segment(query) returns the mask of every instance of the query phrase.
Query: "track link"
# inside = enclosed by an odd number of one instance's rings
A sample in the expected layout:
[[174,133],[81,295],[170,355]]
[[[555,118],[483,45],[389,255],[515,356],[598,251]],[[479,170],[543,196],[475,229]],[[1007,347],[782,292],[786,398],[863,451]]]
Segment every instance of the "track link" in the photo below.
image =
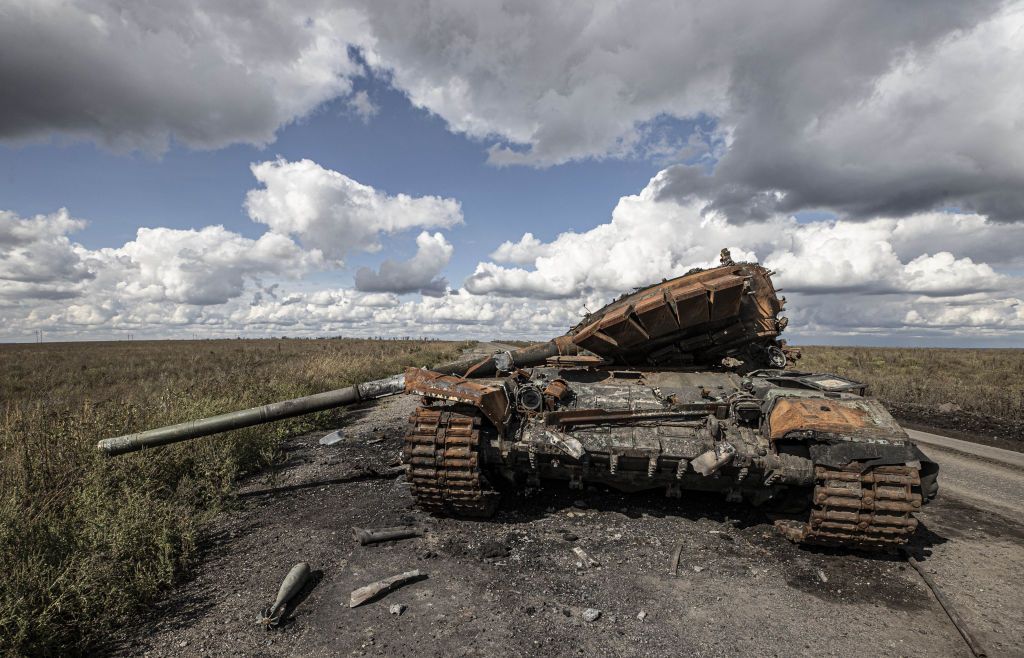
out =
[[878,466],[865,469],[860,465],[855,463],[843,468],[815,466],[816,485],[812,495],[812,507],[809,519],[803,523],[791,521],[777,521],[776,525],[785,536],[793,541],[821,545],[873,549],[893,548],[908,541],[919,523],[912,514],[920,509],[922,502],[919,469],[908,466]]
[[410,427],[405,439],[403,458],[407,466],[407,475],[413,495],[419,507],[429,512],[481,517],[492,516],[497,506],[500,494],[490,488],[480,469],[479,458],[479,443],[482,418],[479,412],[456,411],[449,407],[421,407],[410,416]]

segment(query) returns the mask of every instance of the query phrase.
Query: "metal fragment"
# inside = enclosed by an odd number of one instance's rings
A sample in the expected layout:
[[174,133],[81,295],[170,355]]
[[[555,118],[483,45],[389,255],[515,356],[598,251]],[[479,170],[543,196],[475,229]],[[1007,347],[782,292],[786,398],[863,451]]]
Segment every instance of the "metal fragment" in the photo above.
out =
[[417,570],[412,570],[391,577],[376,581],[353,591],[350,596],[349,607],[353,608],[373,600],[410,582],[425,578],[427,575]]
[[572,548],[573,553],[579,558],[584,568],[585,567],[596,567],[600,566],[600,562],[595,559],[588,554],[580,547],[577,546]]
[[353,537],[362,545],[367,545],[387,541],[391,541],[424,536],[424,529],[416,527],[391,527],[393,528],[367,529],[353,528]]
[[913,568],[918,572],[965,642],[975,658],[985,658],[988,654],[970,632],[965,622],[953,604],[946,597],[937,584],[920,564],[920,562],[904,547],[900,548]]

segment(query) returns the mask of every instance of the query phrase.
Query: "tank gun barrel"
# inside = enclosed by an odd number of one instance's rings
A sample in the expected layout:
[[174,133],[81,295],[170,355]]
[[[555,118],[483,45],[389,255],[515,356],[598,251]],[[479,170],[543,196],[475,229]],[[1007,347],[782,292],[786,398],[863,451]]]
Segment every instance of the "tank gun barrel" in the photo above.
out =
[[[699,270],[634,291],[590,314],[566,334],[552,340],[485,357],[467,359],[433,368],[439,374],[463,377],[492,377],[499,373],[543,364],[551,357],[577,355],[581,349],[598,362],[625,365],[686,366],[721,363],[723,357],[737,355],[742,359],[778,368],[785,367],[787,356],[777,338],[786,325],[786,319],[777,317],[784,303],[776,294],[768,270],[754,263],[735,263],[724,250],[721,267]],[[405,391],[404,375],[385,378],[340,389],[100,441],[97,449],[108,455],[116,455],[361,402]]]
[[[334,390],[209,417],[145,431],[101,440],[97,445],[98,450],[108,456],[114,456],[274,421],[350,405],[403,392],[405,387],[404,375],[400,374]],[[518,350],[495,354],[485,358],[471,358],[439,366],[436,370],[451,375],[478,377],[494,376],[498,370],[508,370],[512,367],[528,367],[546,362],[546,358],[575,352],[575,347],[567,338],[561,337],[551,341],[531,345]]]

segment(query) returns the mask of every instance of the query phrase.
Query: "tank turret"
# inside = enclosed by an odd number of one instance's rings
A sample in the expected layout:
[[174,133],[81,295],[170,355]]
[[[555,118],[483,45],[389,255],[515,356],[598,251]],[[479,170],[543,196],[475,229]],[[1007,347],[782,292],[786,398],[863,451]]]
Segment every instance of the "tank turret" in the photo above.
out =
[[328,392],[100,441],[99,450],[115,455],[401,393],[419,396],[420,404],[411,416],[402,454],[411,493],[420,507],[433,513],[485,517],[494,512],[504,492],[560,480],[572,487],[603,486],[627,492],[662,489],[669,497],[681,497],[683,490],[719,491],[730,501],[760,506],[773,516],[782,535],[799,542],[858,548],[882,548],[903,545],[918,527],[914,513],[937,492],[937,465],[926,457],[864,385],[837,375],[800,372],[786,368],[800,355],[778,338],[787,325],[769,270],[753,263],[735,263],[725,249],[719,267],[696,270],[626,294],[589,315],[563,335],[544,343],[426,369],[409,367],[404,373]]

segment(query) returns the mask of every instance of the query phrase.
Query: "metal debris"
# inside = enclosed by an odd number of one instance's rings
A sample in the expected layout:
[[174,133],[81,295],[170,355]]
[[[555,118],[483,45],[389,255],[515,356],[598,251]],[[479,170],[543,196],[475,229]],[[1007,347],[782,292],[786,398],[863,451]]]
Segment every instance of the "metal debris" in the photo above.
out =
[[311,571],[308,563],[302,562],[297,564],[288,572],[280,587],[274,603],[261,611],[259,622],[268,628],[276,627],[283,621],[289,603],[302,589],[311,577]]
[[736,452],[735,447],[730,443],[724,442],[705,452],[696,458],[692,460],[691,464],[694,470],[704,476],[709,476],[715,473],[731,461]]
[[325,446],[332,446],[343,441],[344,437],[341,430],[337,430],[326,435],[319,440],[319,444]]
[[350,608],[356,607],[374,599],[379,596],[410,582],[424,578],[427,575],[417,570],[412,570],[391,577],[376,581],[353,591],[350,596]]
[[925,569],[921,567],[919,562],[906,548],[901,546],[900,549],[906,557],[911,566],[918,572],[966,643],[969,649],[976,658],[985,658],[987,653],[969,631],[965,622],[951,602],[947,599],[941,590]]
[[684,547],[684,543],[680,542],[677,546],[675,551],[673,557],[671,568],[672,575],[678,576],[679,566],[682,551]]
[[416,527],[389,527],[391,528],[371,529],[367,529],[353,528],[353,536],[361,545],[365,545],[388,541],[398,540],[424,536],[424,529]]
[[593,558],[580,547],[576,546],[572,550],[580,560],[581,567],[596,567],[600,566],[600,562]]

